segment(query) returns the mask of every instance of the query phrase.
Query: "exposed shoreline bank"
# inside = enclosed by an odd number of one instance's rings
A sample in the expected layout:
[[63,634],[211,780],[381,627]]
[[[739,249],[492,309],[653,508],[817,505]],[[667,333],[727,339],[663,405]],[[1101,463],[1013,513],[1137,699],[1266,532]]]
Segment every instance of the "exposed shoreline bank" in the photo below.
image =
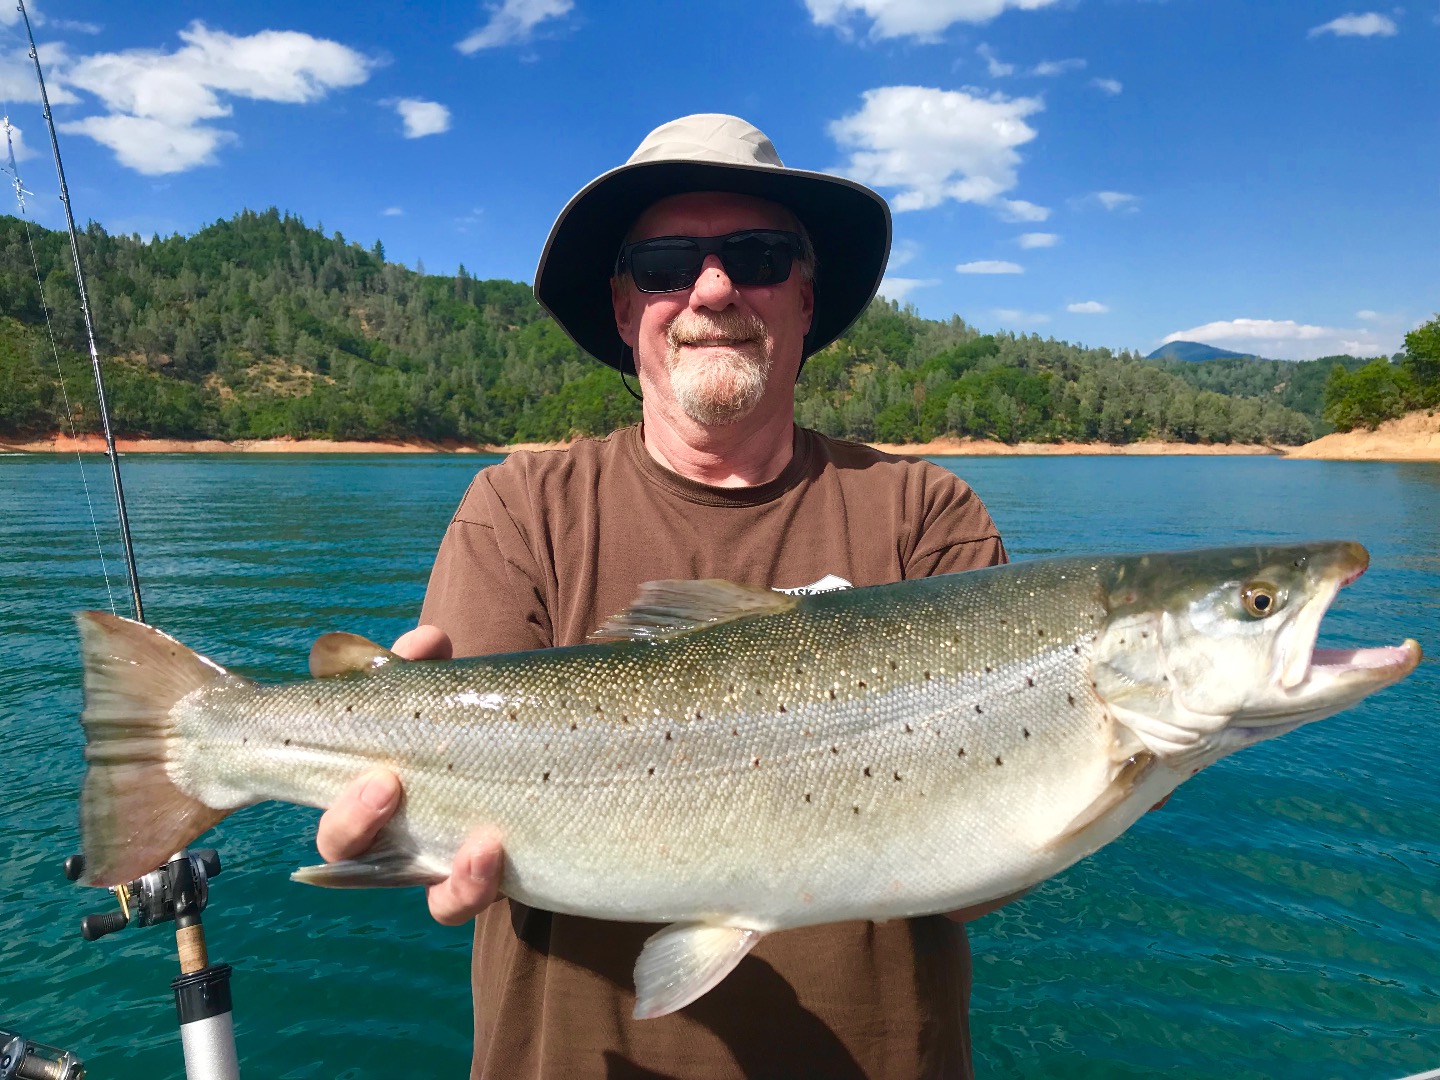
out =
[[[1204,456],[1267,455],[1299,459],[1334,460],[1440,462],[1440,414],[1416,413],[1382,424],[1375,432],[1357,431],[1329,435],[1297,448],[1250,444],[1195,444],[1149,441],[1121,444],[1061,442],[1007,444],[991,440],[941,439],[922,444],[871,444],[886,452],[920,456]],[[397,453],[502,454],[513,451],[561,447],[566,443],[522,443],[505,446],[480,445],[450,441],[367,442],[284,438],[234,441],[122,438],[115,440],[121,453],[309,453],[316,454]],[[45,438],[21,441],[0,439],[0,453],[103,453],[105,448],[102,436],[88,435],[75,438],[57,434]]]

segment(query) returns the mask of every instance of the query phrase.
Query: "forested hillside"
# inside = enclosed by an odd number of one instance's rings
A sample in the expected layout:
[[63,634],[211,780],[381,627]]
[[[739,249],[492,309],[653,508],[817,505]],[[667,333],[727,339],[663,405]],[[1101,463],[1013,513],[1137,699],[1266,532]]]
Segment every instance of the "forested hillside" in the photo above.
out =
[[[484,443],[551,440],[609,430],[639,415],[615,372],[585,357],[538,308],[526,284],[473,278],[462,268],[453,276],[427,275],[387,261],[380,243],[369,249],[273,210],[222,220],[190,237],[111,236],[92,223],[80,238],[117,432],[179,438],[322,437],[350,439],[456,439]],[[1301,442],[1311,439],[1320,408],[1312,387],[1287,398],[1269,375],[1192,378],[1212,365],[1180,365],[1024,335],[982,335],[961,320],[933,321],[878,300],[848,335],[807,362],[798,394],[797,418],[834,435],[889,442],[925,441],[944,434],[1005,440]],[[23,221],[0,216],[0,436],[34,436],[62,428],[64,412]],[[61,348],[61,368],[82,431],[98,427],[66,237],[31,226],[45,293]]]

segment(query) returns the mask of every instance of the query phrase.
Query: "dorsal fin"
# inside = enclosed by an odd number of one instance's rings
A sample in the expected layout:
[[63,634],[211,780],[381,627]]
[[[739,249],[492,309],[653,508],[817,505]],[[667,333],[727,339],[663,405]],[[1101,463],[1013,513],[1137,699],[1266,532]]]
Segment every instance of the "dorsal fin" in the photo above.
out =
[[635,601],[624,611],[606,620],[589,638],[596,642],[670,639],[697,630],[745,618],[782,613],[795,607],[800,598],[769,590],[718,579],[702,580],[664,580],[643,583]]
[[317,679],[377,670],[391,662],[403,660],[398,655],[359,635],[342,632],[332,632],[319,637],[312,647],[309,657],[309,668],[312,676]]

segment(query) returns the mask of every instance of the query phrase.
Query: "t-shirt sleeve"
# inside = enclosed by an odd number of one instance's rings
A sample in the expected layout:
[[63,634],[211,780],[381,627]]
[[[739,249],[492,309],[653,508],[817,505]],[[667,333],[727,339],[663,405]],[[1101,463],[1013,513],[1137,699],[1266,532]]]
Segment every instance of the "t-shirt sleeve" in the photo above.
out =
[[456,658],[550,647],[554,632],[545,602],[544,575],[524,534],[484,470],[475,478],[445,532],[430,577],[419,621],[440,627],[450,636]]
[[999,532],[982,501],[968,485],[947,471],[933,467],[927,471],[921,524],[905,569],[907,579],[980,568],[1007,562],[1008,558]]

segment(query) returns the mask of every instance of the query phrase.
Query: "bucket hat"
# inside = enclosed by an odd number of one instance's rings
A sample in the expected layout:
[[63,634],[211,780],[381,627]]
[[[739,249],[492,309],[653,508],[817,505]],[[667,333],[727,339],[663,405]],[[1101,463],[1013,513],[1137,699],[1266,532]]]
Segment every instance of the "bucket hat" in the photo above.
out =
[[841,177],[785,167],[768,136],[741,118],[722,114],[695,114],[662,125],[649,133],[625,164],[603,174],[581,189],[565,206],[552,227],[538,264],[534,289],[538,302],[582,350],[620,371],[634,374],[633,358],[616,330],[608,284],[615,258],[633,222],[651,205],[662,198],[687,192],[716,191],[759,197],[786,206],[804,225],[816,250],[815,309],[802,354],[807,358],[839,337],[862,313],[878,289],[887,262],[891,238],[890,211],[883,198],[865,186]]

